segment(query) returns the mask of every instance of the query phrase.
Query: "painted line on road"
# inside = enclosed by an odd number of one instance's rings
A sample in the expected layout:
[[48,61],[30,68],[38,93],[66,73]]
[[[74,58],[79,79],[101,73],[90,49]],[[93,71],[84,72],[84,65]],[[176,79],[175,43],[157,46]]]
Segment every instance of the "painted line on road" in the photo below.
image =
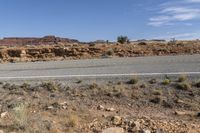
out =
[[1,81],[3,78],[4,80],[7,79],[7,80],[12,79],[38,79],[42,78],[40,79],[49,78],[73,78],[77,77],[75,78],[82,77],[110,77],[125,76],[149,76],[164,75],[183,75],[181,74],[185,75],[183,74],[188,75],[196,75],[200,74],[200,72],[170,72],[166,73],[136,73],[120,74],[96,74],[80,75],[60,75],[44,76],[23,76],[19,77],[21,76],[15,77],[0,77]]

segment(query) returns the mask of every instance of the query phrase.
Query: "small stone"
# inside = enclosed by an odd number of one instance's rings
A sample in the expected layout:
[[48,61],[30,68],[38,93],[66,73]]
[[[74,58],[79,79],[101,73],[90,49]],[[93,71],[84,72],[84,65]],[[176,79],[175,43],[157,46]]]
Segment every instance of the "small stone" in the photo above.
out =
[[184,101],[179,99],[175,101],[177,103],[184,104]]
[[63,105],[61,106],[67,105],[67,102],[61,102],[63,103],[59,103],[59,105]]
[[61,107],[64,109],[67,109],[67,106],[65,105]]
[[122,118],[119,116],[114,116],[112,119],[113,124],[116,125],[121,125],[122,123]]
[[132,122],[134,121],[130,121],[129,124],[129,131],[134,132],[138,132],[140,129],[140,123],[137,121]]
[[175,114],[180,116],[185,115],[187,115],[187,113],[183,111],[175,111]]
[[107,107],[106,111],[112,112],[116,110],[113,108],[108,108]]
[[46,108],[50,110],[53,109],[55,108],[52,106],[49,106]]
[[148,130],[144,130],[144,129],[139,132],[141,133],[150,133],[152,132]]
[[104,110],[104,106],[100,105],[96,108],[99,110]]
[[[1,113],[1,118],[4,118],[8,113],[9,112],[5,112]],[[0,133],[1,133],[1,132],[0,131]]]
[[112,128],[108,128],[102,131],[102,133],[125,133],[123,128],[113,127]]
[[136,121],[134,122],[133,123],[134,129],[138,131],[139,129],[140,131],[140,123]]

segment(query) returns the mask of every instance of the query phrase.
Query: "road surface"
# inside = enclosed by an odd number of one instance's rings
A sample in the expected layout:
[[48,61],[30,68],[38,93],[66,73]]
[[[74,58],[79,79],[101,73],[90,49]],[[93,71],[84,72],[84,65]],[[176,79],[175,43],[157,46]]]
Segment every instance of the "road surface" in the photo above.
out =
[[190,75],[200,75],[200,55],[184,55],[180,56],[167,56],[145,57],[121,58],[98,59],[86,60],[71,60],[63,61],[41,62],[19,63],[0,64],[0,80],[4,80],[35,79],[46,79],[69,78],[73,78],[96,77],[115,77],[126,76],[141,75],[145,76],[158,75],[176,75],[184,73]]

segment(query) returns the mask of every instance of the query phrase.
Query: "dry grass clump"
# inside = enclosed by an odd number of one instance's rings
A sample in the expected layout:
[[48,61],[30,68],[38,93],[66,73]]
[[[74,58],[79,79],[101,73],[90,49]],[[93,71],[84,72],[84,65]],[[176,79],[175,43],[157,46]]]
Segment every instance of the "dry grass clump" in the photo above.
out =
[[140,85],[140,88],[147,88],[148,87],[146,83],[144,83]]
[[31,85],[26,82],[24,82],[20,87],[24,89],[29,89]]
[[131,84],[137,84],[139,80],[137,79],[139,78],[135,77],[131,79],[126,83]]
[[3,89],[12,90],[19,90],[20,88],[20,86],[13,84],[7,83],[3,85]]
[[162,95],[162,93],[163,95],[162,90],[157,90],[157,89],[153,91],[153,95]]
[[158,81],[156,79],[152,79],[149,81],[150,84],[154,84]]
[[125,86],[123,85],[119,85],[115,86],[104,86],[100,87],[97,91],[96,89],[96,95],[100,95],[98,96],[102,95],[105,95],[111,97],[118,97],[119,98],[127,95]]
[[27,105],[25,104],[21,104],[23,103],[20,104],[13,108],[10,115],[13,122],[13,123],[18,130],[24,130],[29,126],[28,123],[28,118],[29,120]]
[[82,83],[82,80],[79,80],[75,83],[79,84]]
[[68,117],[66,121],[66,126],[69,127],[76,127],[78,124],[79,123],[79,119],[78,115],[77,115],[74,113],[70,113],[68,116]]
[[187,76],[185,75],[180,75],[178,78],[178,82],[183,82],[187,80]]
[[178,88],[176,89],[185,90],[191,90],[191,85],[187,82],[181,82],[183,83],[178,83],[176,87]]
[[53,82],[49,81],[50,82],[43,82],[41,86],[48,90],[48,91],[55,92],[53,91],[58,91],[59,89],[59,85]]
[[150,98],[150,102],[155,103],[153,104],[157,104],[161,103],[162,99],[162,97],[161,96],[157,96],[155,97],[151,99]]
[[106,51],[106,55],[111,56],[115,55],[114,54],[114,53],[113,49],[108,49],[110,50]]
[[98,84],[94,82],[95,83],[93,83],[89,85],[89,89],[95,89],[99,88]]
[[195,86],[199,88],[200,88],[200,80],[196,82]]

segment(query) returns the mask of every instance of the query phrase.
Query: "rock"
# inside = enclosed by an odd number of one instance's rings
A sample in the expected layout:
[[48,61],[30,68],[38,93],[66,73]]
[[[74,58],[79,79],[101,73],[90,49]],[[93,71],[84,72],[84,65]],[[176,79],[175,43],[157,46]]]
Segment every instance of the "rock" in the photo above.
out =
[[66,101],[58,104],[61,106],[62,106],[63,109],[67,109],[68,105],[67,107],[67,102]]
[[0,130],[0,133],[4,133],[4,131],[2,130]]
[[58,104],[63,106],[68,104],[67,103],[66,100],[65,102],[60,103]]
[[100,105],[96,108],[99,110],[104,110],[104,106]]
[[113,108],[106,108],[106,111],[112,112],[116,110]]
[[128,131],[133,132],[138,132],[140,129],[140,123],[138,121],[134,121],[133,123],[133,121],[129,121],[129,125],[128,123],[129,126]]
[[185,115],[192,116],[196,113],[188,111],[175,111],[175,115],[182,116],[187,116]]
[[123,128],[113,127],[112,128],[108,128],[102,131],[102,133],[125,133]]
[[63,109],[67,109],[67,106],[63,105],[65,106],[62,106]]
[[152,132],[148,130],[144,130],[144,129],[139,132],[141,133],[150,133]]
[[134,124],[132,124],[135,130],[138,131],[140,130],[140,123],[136,121],[134,122],[132,123]]
[[113,118],[112,116],[112,121],[114,125],[121,125],[122,123],[122,118],[119,116],[114,116]]
[[[5,112],[1,113],[1,118],[4,118],[8,113],[9,112]],[[1,132],[0,131],[0,133],[1,133]]]
[[179,99],[174,101],[177,103],[184,104],[184,101]]
[[55,108],[52,106],[48,106],[47,109],[50,110]]

